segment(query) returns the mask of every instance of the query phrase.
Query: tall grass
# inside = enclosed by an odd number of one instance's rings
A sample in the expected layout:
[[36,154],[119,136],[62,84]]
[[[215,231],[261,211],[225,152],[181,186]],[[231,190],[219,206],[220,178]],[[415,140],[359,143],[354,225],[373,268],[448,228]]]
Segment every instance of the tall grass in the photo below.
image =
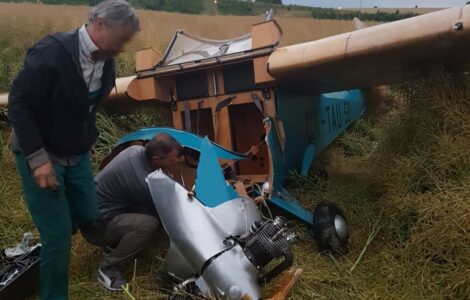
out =
[[392,89],[393,102],[385,102],[380,105],[387,105],[380,116],[370,116],[356,124],[331,147],[322,157],[319,165],[326,169],[328,177],[318,173],[308,178],[291,177],[290,183],[293,193],[311,207],[323,199],[330,199],[339,202],[347,213],[352,227],[352,248],[348,255],[336,261],[327,257],[317,258],[303,248],[296,253],[309,267],[301,285],[308,285],[302,291],[296,290],[298,299],[314,297],[332,299],[369,298],[402,299],[468,299],[470,291],[470,84],[467,78],[458,78],[438,70],[429,79],[410,82]]
[[[19,180],[16,170],[14,158],[10,149],[11,141],[11,137],[10,130],[0,121],[0,208],[0,249],[14,245],[20,240],[24,232],[30,231],[34,231],[34,226],[28,213],[23,200],[20,187]],[[1,116],[5,111],[0,109],[0,119],[1,121]]]
[[[409,278],[418,283],[424,292],[441,296],[445,298],[464,298],[470,296],[470,99],[470,87],[468,78],[457,78],[437,70],[429,80],[422,80],[406,84],[397,89],[397,106],[384,123],[384,137],[373,159],[377,182],[383,186],[383,196],[384,208],[390,216],[390,225],[384,227],[384,233],[388,235],[390,248],[388,258],[396,266],[389,271],[394,272],[399,268],[410,269]],[[399,249],[400,256],[391,255]]]

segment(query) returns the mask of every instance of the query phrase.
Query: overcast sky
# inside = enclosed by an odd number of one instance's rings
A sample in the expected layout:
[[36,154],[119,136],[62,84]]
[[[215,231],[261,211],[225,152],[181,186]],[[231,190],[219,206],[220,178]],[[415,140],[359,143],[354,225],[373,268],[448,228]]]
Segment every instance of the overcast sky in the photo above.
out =
[[[468,0],[399,0],[362,0],[362,7],[372,7],[376,6],[381,7],[391,7],[396,8],[415,7],[416,4],[420,7],[442,7],[459,6],[465,4]],[[359,7],[361,0],[283,0],[283,4],[294,4],[310,6],[321,7],[343,7],[348,8]]]

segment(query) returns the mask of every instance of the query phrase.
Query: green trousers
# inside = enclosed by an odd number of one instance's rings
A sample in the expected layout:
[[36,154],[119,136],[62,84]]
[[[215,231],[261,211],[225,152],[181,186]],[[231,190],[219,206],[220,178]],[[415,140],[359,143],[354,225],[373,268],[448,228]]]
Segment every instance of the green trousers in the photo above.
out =
[[59,185],[56,191],[49,189],[42,189],[37,186],[24,156],[20,153],[16,153],[17,168],[20,174],[26,203],[33,220],[39,232],[42,245],[40,257],[40,294],[42,300],[59,300],[68,299],[68,274],[71,245],[71,237],[73,230],[88,227],[98,216],[98,210],[95,199],[96,195],[93,175],[88,154],[83,155],[76,166],[62,166],[54,163],[55,172]]

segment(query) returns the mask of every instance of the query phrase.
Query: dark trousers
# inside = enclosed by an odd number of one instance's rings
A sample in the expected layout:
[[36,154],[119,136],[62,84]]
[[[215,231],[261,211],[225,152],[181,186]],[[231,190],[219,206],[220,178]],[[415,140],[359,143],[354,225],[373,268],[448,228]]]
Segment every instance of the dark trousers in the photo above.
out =
[[40,257],[40,292],[42,300],[59,300],[68,299],[68,270],[69,266],[72,230],[77,228],[81,229],[89,226],[98,216],[98,210],[95,199],[96,195],[93,175],[88,154],[83,155],[76,166],[62,166],[54,163],[54,168],[59,187],[55,190],[38,188],[23,154],[16,153],[17,168],[20,174],[26,203],[33,220],[39,232],[42,245]]
[[134,213],[119,214],[108,221],[101,221],[93,227],[86,231],[82,232],[87,241],[92,244],[97,246],[106,247],[106,249],[103,253],[103,260],[100,267],[117,266],[121,265],[133,257],[138,253],[150,245],[152,241],[156,236],[159,227],[159,223],[158,219],[150,215]]

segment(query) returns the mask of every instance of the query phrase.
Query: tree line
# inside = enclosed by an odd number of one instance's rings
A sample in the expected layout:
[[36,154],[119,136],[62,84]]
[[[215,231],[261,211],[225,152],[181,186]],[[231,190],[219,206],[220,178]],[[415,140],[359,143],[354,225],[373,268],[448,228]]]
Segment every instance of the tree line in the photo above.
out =
[[419,14],[411,12],[402,13],[397,9],[394,13],[377,11],[376,13],[360,13],[359,11],[343,10],[328,8],[312,8],[312,17],[316,19],[330,19],[351,20],[355,17],[357,17],[364,21],[369,21],[388,22],[395,21],[416,16]]

